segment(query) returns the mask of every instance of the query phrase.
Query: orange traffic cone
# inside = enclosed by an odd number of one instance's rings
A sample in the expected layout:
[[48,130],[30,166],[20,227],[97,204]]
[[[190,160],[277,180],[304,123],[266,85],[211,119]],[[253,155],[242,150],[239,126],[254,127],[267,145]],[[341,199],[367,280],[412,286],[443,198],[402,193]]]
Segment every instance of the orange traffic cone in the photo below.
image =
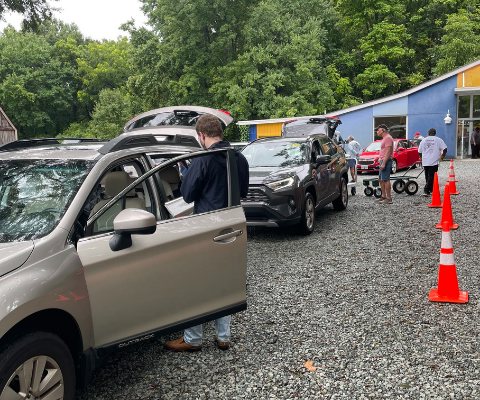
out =
[[460,303],[468,303],[468,292],[459,290],[456,269],[454,259],[453,247],[450,230],[447,222],[443,222],[443,226],[442,239],[440,260],[438,282],[438,288],[430,290],[429,301]]
[[[455,182],[455,175],[453,174],[454,175],[449,175],[449,190],[450,194],[455,195],[457,195],[461,193],[457,191]],[[452,171],[454,170],[449,170]]]
[[441,199],[440,195],[438,179],[438,175],[435,171],[432,199],[432,203],[427,206],[430,207],[442,207]]
[[443,225],[444,222],[448,222],[449,228],[452,229],[458,229],[459,225],[453,223],[453,216],[451,206],[450,196],[449,189],[449,185],[446,185],[445,188],[444,194],[442,211],[441,222],[436,225],[436,228],[441,229],[442,229]]
[[453,163],[453,159],[450,160],[449,175],[449,179],[445,182],[449,183],[450,181],[450,177],[453,176],[454,181],[457,182],[459,181],[457,179],[456,181],[454,170]]

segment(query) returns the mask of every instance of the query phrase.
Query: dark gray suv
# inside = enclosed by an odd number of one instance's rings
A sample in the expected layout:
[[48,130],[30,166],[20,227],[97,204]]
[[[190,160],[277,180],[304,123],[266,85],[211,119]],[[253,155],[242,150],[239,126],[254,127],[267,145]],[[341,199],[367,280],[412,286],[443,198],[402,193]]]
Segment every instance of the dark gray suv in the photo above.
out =
[[347,175],[347,165],[344,152],[330,139],[325,135],[311,135],[305,137],[283,138],[268,138],[256,140],[244,148],[242,152],[247,159],[250,167],[250,178],[249,191],[247,197],[242,199],[242,205],[244,209],[247,221],[247,226],[264,226],[271,227],[295,225],[300,234],[309,234],[313,232],[315,223],[315,211],[331,202],[335,210],[345,210],[348,204]]

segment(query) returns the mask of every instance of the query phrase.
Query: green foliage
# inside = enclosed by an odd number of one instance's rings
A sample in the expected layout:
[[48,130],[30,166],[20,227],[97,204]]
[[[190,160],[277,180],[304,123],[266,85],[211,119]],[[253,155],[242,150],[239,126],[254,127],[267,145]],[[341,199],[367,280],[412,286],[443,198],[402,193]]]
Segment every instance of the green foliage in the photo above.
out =
[[67,128],[72,119],[72,103],[75,93],[71,85],[75,71],[68,66],[63,65],[59,60],[52,57],[56,49],[46,41],[44,37],[31,33],[24,34],[8,28],[0,38],[0,103],[19,131],[21,137],[51,136],[62,130]]
[[77,93],[79,101],[89,115],[92,113],[95,105],[99,98],[100,90],[120,88],[126,86],[128,78],[131,74],[130,58],[129,54],[130,44],[125,37],[117,42],[113,41],[106,41],[102,43],[94,42],[78,47],[79,57],[77,58],[78,68],[78,78],[81,82],[81,86]]
[[42,21],[50,19],[52,15],[52,11],[54,10],[47,0],[0,0],[0,18],[3,20],[5,14],[9,12],[17,12],[23,14],[24,18],[23,23],[24,28],[28,30],[37,31]]
[[438,62],[432,72],[436,75],[440,75],[473,61],[480,56],[479,20],[478,15],[474,15],[465,10],[459,10],[458,13],[448,15],[446,24],[444,28],[444,34],[441,39],[441,44],[437,46],[431,51]]

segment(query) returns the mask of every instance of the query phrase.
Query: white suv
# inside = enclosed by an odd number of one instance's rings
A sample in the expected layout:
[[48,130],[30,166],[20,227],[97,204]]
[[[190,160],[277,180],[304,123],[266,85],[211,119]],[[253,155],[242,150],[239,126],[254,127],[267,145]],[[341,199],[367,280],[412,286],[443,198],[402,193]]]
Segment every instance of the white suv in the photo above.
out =
[[12,142],[0,148],[0,399],[74,399],[75,386],[84,386],[100,360],[112,351],[246,309],[246,223],[240,200],[238,180],[233,149],[212,150],[226,155],[228,169],[229,205],[224,209],[193,216],[186,211],[179,190],[182,178],[180,166],[187,168],[191,159],[210,155],[212,151],[199,151],[198,142],[190,136],[131,134],[103,143],[93,140],[66,140],[50,139]]

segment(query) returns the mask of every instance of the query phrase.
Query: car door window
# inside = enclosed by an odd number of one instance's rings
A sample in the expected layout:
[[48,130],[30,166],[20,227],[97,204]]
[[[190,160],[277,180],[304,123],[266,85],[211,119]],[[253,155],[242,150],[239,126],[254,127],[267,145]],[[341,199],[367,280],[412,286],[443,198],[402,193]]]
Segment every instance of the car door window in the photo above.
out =
[[[94,217],[93,222],[84,232],[86,236],[107,233],[113,231],[113,222],[116,216],[124,209],[129,208],[133,208],[145,210],[157,215],[151,183],[146,180],[133,187],[114,203],[109,204],[115,197],[142,175],[145,171],[139,159],[116,165],[108,169],[92,190],[84,206],[80,220],[80,226],[84,225],[87,219]],[[93,216],[101,210],[101,215]]]

